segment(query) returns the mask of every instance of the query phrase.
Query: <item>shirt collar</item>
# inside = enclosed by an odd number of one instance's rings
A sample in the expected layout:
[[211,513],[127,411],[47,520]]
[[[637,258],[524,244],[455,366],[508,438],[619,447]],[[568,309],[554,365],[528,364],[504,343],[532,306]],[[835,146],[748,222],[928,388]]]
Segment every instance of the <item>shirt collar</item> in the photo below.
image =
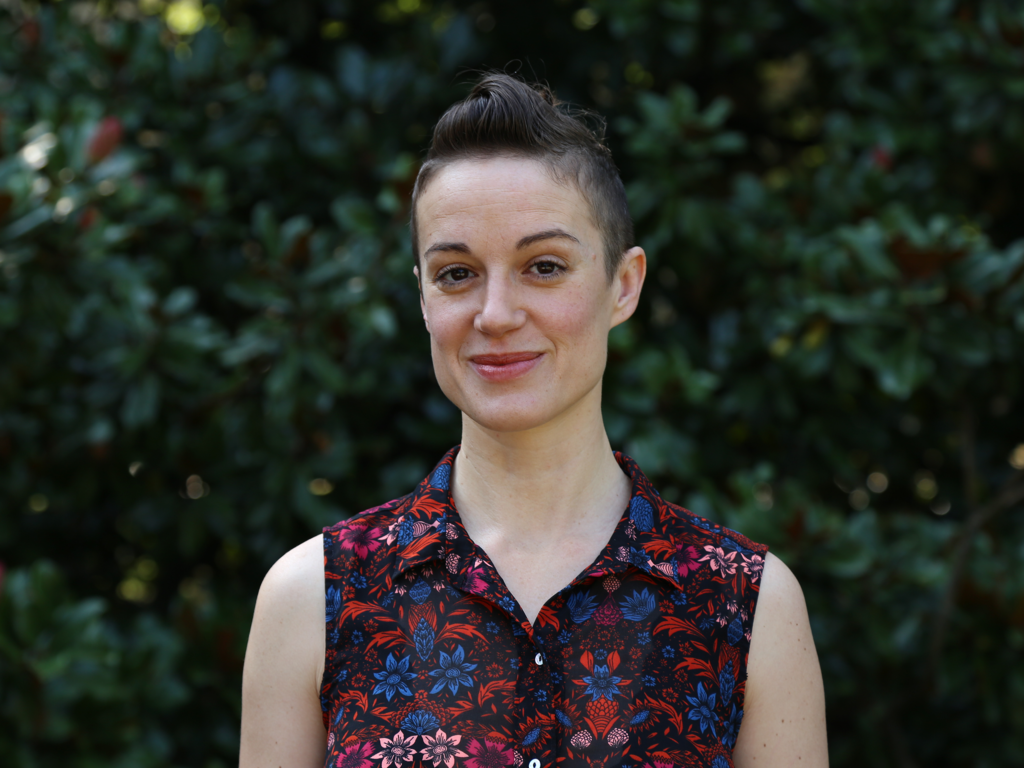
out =
[[[479,563],[466,554],[473,550],[451,497],[450,481],[453,475],[453,465],[460,445],[449,450],[428,476],[420,482],[402,511],[389,528],[386,541],[395,545],[395,557],[392,575],[395,580],[412,567],[438,560],[459,586],[474,582]],[[631,482],[630,502],[607,545],[583,577],[596,577],[634,567],[677,586],[681,585],[677,557],[681,554],[671,530],[676,515],[666,508],[666,503],[634,461],[621,452],[615,452],[615,458]]]

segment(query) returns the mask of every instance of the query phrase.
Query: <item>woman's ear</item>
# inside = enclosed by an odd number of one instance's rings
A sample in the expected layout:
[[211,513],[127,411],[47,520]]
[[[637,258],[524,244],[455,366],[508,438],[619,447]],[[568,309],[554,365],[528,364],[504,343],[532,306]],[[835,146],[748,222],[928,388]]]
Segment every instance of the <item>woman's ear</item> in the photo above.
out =
[[647,265],[645,252],[640,246],[634,246],[625,253],[617,269],[616,275],[613,281],[614,303],[611,328],[629,319],[636,310],[646,273]]
[[416,278],[419,291],[419,299],[421,308],[421,312],[424,322],[426,328],[429,334],[430,331],[426,313],[422,287],[422,282],[418,266],[414,266],[413,271]]

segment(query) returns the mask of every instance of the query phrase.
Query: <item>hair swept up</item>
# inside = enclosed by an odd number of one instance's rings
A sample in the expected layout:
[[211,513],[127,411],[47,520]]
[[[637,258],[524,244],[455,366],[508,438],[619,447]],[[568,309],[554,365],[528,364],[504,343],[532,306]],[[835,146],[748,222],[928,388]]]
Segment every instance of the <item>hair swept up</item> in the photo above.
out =
[[623,255],[633,244],[633,227],[621,178],[603,138],[603,119],[595,132],[581,117],[595,117],[590,113],[573,113],[547,86],[527,83],[506,73],[492,72],[481,76],[465,99],[452,105],[435,125],[427,157],[418,174],[412,195],[410,227],[414,258],[420,260],[416,210],[418,198],[441,169],[457,161],[506,156],[534,159],[544,164],[558,181],[574,187],[590,204],[595,223],[602,235],[608,278],[613,277]]

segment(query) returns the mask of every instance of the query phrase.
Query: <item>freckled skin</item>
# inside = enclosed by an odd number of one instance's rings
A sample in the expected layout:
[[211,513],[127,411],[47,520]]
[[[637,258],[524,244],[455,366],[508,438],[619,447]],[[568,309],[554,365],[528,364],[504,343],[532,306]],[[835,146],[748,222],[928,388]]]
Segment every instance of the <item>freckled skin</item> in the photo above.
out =
[[[418,201],[419,240],[425,253],[417,267],[424,319],[428,329],[439,385],[456,406],[483,427],[502,432],[528,430],[563,416],[586,398],[598,397],[606,361],[608,329],[625,318],[616,317],[615,282],[607,279],[602,241],[589,205],[577,191],[554,180],[543,164],[519,158],[496,158],[491,160],[459,162],[444,169],[434,178]],[[524,351],[541,352],[542,360],[526,377],[497,386],[480,378],[468,363],[473,355]],[[521,249],[515,246],[522,237],[557,229],[576,238],[549,238]],[[447,251],[429,253],[432,243],[463,243],[469,252]],[[457,282],[438,279],[440,273],[455,266],[465,268]],[[555,270],[545,278],[542,270]]]

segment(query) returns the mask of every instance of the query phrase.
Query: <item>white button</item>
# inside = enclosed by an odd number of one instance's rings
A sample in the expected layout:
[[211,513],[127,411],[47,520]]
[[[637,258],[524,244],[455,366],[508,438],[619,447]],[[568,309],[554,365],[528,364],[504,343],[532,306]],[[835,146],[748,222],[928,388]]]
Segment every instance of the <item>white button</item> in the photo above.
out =
[[[542,654],[538,652],[535,657],[535,663],[539,666],[543,665],[544,661]],[[537,762],[537,766],[534,766],[531,762],[531,768],[539,768],[539,761],[534,761]]]
[[541,764],[540,760],[535,758],[531,760],[529,764],[529,768],[540,768]]

